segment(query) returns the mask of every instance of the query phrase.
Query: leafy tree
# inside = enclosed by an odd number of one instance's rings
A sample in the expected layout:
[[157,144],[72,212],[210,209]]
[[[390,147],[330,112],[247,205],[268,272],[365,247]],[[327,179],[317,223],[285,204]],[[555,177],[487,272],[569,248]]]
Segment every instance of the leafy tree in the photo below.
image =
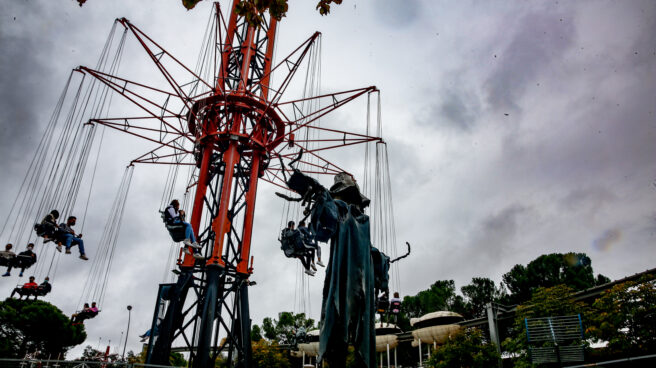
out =
[[598,274],[595,281],[596,286],[603,285],[611,282],[611,279],[601,274]]
[[484,368],[493,367],[497,365],[500,358],[496,348],[493,344],[486,341],[484,333],[480,329],[474,328],[468,328],[448,337],[447,341],[436,349],[431,356],[426,365],[433,368],[465,367],[472,368]]
[[560,316],[578,314],[585,312],[587,307],[584,303],[574,300],[570,295],[575,291],[567,285],[558,285],[550,288],[538,288],[533,294],[532,298],[524,304],[518,306],[516,312],[516,323],[523,325],[524,318],[534,318],[554,316]]
[[622,354],[652,352],[656,351],[656,284],[655,275],[647,275],[637,282],[631,281],[619,284],[608,290],[593,303],[587,317],[590,325],[586,331],[596,340],[609,342],[606,348],[612,354]]
[[143,354],[135,354],[135,352],[131,350],[129,350],[126,355],[125,358],[126,359],[128,363],[132,364],[139,363],[145,363],[145,353]]
[[[140,353],[136,354],[134,351],[130,350],[126,353],[125,360],[130,364],[145,364],[147,355],[147,346],[144,346]],[[188,362],[184,358],[182,354],[178,352],[171,352],[169,358],[169,366],[174,367],[186,367]],[[91,348],[89,345],[87,348]]]
[[547,288],[562,284],[568,285],[575,291],[584,290],[604,282],[609,279],[602,275],[594,276],[590,258],[584,253],[570,253],[565,254],[555,253],[542,255],[532,261],[525,267],[521,265],[516,265],[507,273],[503,275],[503,282],[511,294],[504,302],[514,304],[521,303],[529,299],[534,291],[539,287]]
[[505,350],[516,355],[514,367],[531,367],[528,355],[528,345],[524,323],[524,318],[533,318],[570,315],[577,314],[585,314],[587,306],[584,303],[575,301],[570,295],[575,291],[567,285],[558,285],[550,288],[539,288],[534,292],[532,297],[524,304],[518,306],[516,312],[512,338],[506,339],[502,344]]
[[262,332],[261,328],[257,325],[253,325],[252,329],[251,330],[251,340],[252,342],[256,342],[261,340],[263,339]]
[[68,349],[81,343],[87,338],[83,324],[73,325],[68,317],[63,314],[58,308],[47,302],[39,300],[21,300],[9,298],[0,303],[0,350],[0,356],[21,358],[28,352],[40,351],[44,356],[63,356]]
[[285,368],[292,367],[285,351],[280,348],[276,342],[269,342],[263,339],[252,343],[252,361],[255,368]]
[[416,296],[406,296],[403,300],[403,307],[404,313],[407,317],[412,318],[419,317],[427,313],[443,310],[448,310],[460,313],[465,313],[465,303],[463,297],[455,294],[455,284],[453,280],[438,280],[426,290],[420,291]]
[[[182,354],[178,352],[171,352],[171,353],[169,358],[170,366],[175,367],[185,367],[187,366],[187,362]],[[144,362],[145,364],[145,359]]]
[[502,287],[497,288],[493,280],[486,278],[474,277],[469,285],[461,287],[461,291],[465,298],[466,303],[467,317],[471,318],[482,317],[486,315],[485,307],[487,303],[499,301],[504,294]]
[[282,312],[278,314],[278,320],[267,317],[263,320],[262,329],[264,332],[264,337],[279,344],[294,344],[296,332],[301,327],[308,331],[314,328],[314,320],[306,317],[304,313],[295,314],[292,312]]
[[84,361],[89,361],[98,360],[98,357],[102,356],[104,354],[100,351],[95,349],[90,345],[87,345],[83,351],[82,356],[77,360]]

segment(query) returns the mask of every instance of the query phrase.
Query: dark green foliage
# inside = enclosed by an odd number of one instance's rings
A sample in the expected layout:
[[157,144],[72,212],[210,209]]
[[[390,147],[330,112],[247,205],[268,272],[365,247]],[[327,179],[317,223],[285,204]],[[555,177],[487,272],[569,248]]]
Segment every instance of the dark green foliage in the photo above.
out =
[[608,341],[606,349],[609,354],[616,354],[620,355],[652,353],[656,352],[656,286],[655,275],[647,275],[640,280],[621,283],[608,290],[592,304],[590,311],[586,315],[589,326],[587,330],[589,336],[599,341]]
[[550,288],[538,288],[533,294],[530,300],[524,304],[517,306],[515,322],[518,327],[523,328],[523,322],[525,318],[533,318],[555,316],[563,316],[584,313],[586,310],[586,305],[581,302],[574,301],[571,296],[574,291],[574,289],[566,285],[558,285]]
[[468,328],[450,336],[445,343],[437,348],[433,353],[427,363],[427,367],[438,368],[464,367],[471,368],[485,368],[497,366],[500,357],[495,346],[485,340],[485,335],[480,329],[474,328]]
[[[187,366],[187,362],[182,354],[177,352],[171,352],[169,359],[170,365],[170,366],[175,367],[185,367]],[[140,363],[146,363],[144,362],[146,361],[142,362]]]
[[252,342],[252,360],[254,368],[286,368],[291,366],[285,350],[280,348],[277,343],[267,341],[262,339],[257,342]]
[[342,3],[342,0],[320,0],[315,8],[319,10],[319,11],[321,15],[326,15],[331,12],[330,11],[330,4],[333,3],[338,4],[338,5]]
[[8,298],[4,302],[0,302],[0,356],[22,358],[25,354],[40,350],[42,355],[56,357],[60,355],[63,357],[68,349],[83,342],[87,338],[83,324],[72,325],[70,319],[61,312],[58,308],[47,302],[39,300],[21,300]]
[[252,342],[256,342],[261,340],[263,339],[262,332],[261,328],[257,325],[253,325],[251,329],[251,340]]
[[606,276],[600,275],[595,280],[590,258],[584,253],[569,253],[564,254],[554,253],[540,256],[529,263],[526,267],[522,265],[516,265],[507,273],[503,275],[503,281],[511,295],[503,302],[510,304],[518,304],[528,300],[536,289],[541,287],[547,288],[562,284],[570,286],[575,291],[585,290],[607,280]]
[[[120,357],[116,353],[110,354],[105,358],[105,353],[106,352],[94,349],[91,345],[87,345],[84,350],[81,357],[80,357],[75,360],[84,361],[105,361],[105,360],[113,362],[117,361]],[[129,360],[134,357],[134,353],[130,350],[127,354],[127,359]]]
[[82,356],[76,360],[85,361],[89,361],[96,360],[97,357],[102,355],[102,352],[93,348],[91,345],[87,345],[83,351]]
[[595,285],[597,286],[606,284],[611,282],[611,279],[601,274],[598,274],[595,281]]
[[263,320],[262,329],[264,332],[264,337],[279,344],[293,344],[297,330],[302,327],[309,331],[314,328],[314,320],[306,318],[305,314],[303,313],[294,314],[293,312],[282,312],[278,314],[278,320],[273,320],[268,317]]
[[189,10],[194,8],[197,4],[199,2],[203,0],[182,0],[182,3],[185,8]]
[[262,24],[264,12],[268,11],[272,18],[280,20],[285,16],[288,9],[287,0],[240,0],[235,7],[235,11],[238,15],[243,16],[250,25],[255,26]]
[[455,284],[453,280],[440,280],[432,284],[429,289],[421,291],[415,296],[406,296],[403,300],[402,307],[405,315],[409,318],[417,318],[427,313],[444,310],[453,311],[459,313],[465,313],[465,303],[463,297],[455,294]]
[[498,302],[504,294],[502,288],[497,288],[493,280],[486,278],[474,277],[469,285],[461,287],[461,291],[465,298],[466,304],[467,318],[473,318],[482,317],[486,315],[485,305],[491,302]]

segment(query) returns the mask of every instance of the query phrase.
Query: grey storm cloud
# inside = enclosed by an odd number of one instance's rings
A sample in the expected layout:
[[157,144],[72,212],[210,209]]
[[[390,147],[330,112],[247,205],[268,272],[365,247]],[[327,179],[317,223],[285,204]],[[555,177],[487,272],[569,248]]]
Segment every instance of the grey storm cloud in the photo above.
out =
[[515,204],[505,208],[497,213],[490,215],[482,221],[482,233],[484,238],[491,243],[500,243],[508,240],[515,236],[517,232],[519,217],[526,214],[529,210],[524,206]]
[[429,95],[436,97],[432,100],[419,111],[415,115],[415,123],[423,128],[436,129],[443,133],[455,132],[460,133],[471,132],[478,124],[483,112],[481,106],[480,100],[473,88],[464,78],[458,76],[464,71],[451,71],[445,78],[446,80],[443,86],[436,92],[429,92]]
[[596,212],[604,205],[617,199],[617,196],[607,188],[600,186],[594,186],[596,187],[584,188],[577,188],[568,193],[568,194],[560,200],[563,207],[569,210],[575,210],[581,208],[587,209],[592,212]]
[[476,249],[479,257],[481,257],[490,263],[495,263],[508,256],[514,248],[521,245],[521,231],[527,228],[526,224],[536,215],[535,210],[524,205],[514,203],[498,211],[487,215],[482,218],[473,232],[474,236],[469,245],[470,250]]
[[51,81],[34,72],[48,70],[48,64],[45,60],[37,58],[23,58],[25,51],[38,54],[40,48],[46,46],[20,34],[10,35],[4,32],[0,38],[1,47],[0,60],[0,111],[0,119],[3,123],[0,127],[0,139],[3,143],[0,147],[0,155],[9,162],[16,162],[18,158],[15,148],[19,145],[23,145],[27,142],[37,143],[38,139],[34,131],[40,128],[39,118],[46,115],[34,109],[34,102],[40,99],[45,95],[41,92],[44,85]]
[[[281,24],[277,47],[279,59],[318,28],[324,35],[322,61],[324,92],[371,84],[380,86],[385,100],[382,110],[394,198],[398,246],[409,240],[414,253],[399,264],[402,295],[411,295],[440,279],[454,279],[460,287],[477,275],[497,280],[515,264],[524,264],[544,253],[571,251],[589,252],[597,271],[616,279],[651,266],[656,225],[653,203],[656,199],[656,108],[656,4],[653,0],[624,2],[585,1],[550,3],[492,1],[483,7],[479,2],[389,1],[345,2],[326,17],[319,16],[313,6],[290,6],[290,14]],[[113,19],[124,15],[176,55],[188,56],[193,67],[211,4],[205,0],[189,13],[176,1],[144,0],[115,2],[89,1],[81,8],[74,2],[0,1],[0,153],[2,160],[0,201],[9,204],[72,66],[94,64]],[[88,323],[88,345],[109,339],[116,345],[127,318],[125,304],[133,304],[131,331],[145,332],[150,322],[158,282],[174,280],[171,270],[178,247],[172,244],[159,219],[167,169],[137,166],[109,283],[102,317]],[[259,187],[253,249],[257,285],[250,293],[253,324],[284,310],[305,311],[315,320],[319,315],[323,277],[304,278],[297,261],[285,258],[276,239],[287,216],[273,186],[263,184]],[[126,161],[148,149],[123,136],[107,133],[84,232],[91,258],[97,255],[100,237]],[[74,312],[91,264],[62,256],[51,301],[67,313]],[[160,77],[155,68],[148,69],[134,60],[145,55],[128,44],[121,70],[142,82]],[[360,178],[364,151],[358,147],[330,155]],[[326,123],[343,124],[353,130],[365,114],[355,110],[327,115]],[[18,277],[0,279],[1,291],[8,293],[19,281]],[[174,195],[183,198],[185,169]],[[55,251],[42,247],[38,256],[48,260]],[[128,350],[140,349],[137,337],[128,340]],[[119,107],[126,102],[117,97],[112,104]],[[323,176],[321,183],[330,185],[331,179]],[[79,349],[68,356],[79,357]]]
[[571,46],[575,31],[575,27],[571,18],[567,18],[564,14],[542,11],[524,15],[518,20],[510,35],[511,39],[507,46],[498,53],[499,65],[486,82],[487,96],[487,101],[494,110],[511,110],[515,112],[522,111],[519,102],[527,86],[535,81],[539,76],[543,68],[558,59]]
[[442,95],[442,99],[439,108],[436,107],[432,109],[435,117],[440,117],[439,121],[437,125],[441,127],[445,125],[459,131],[469,131],[474,128],[477,123],[481,113],[480,104],[476,95],[466,90],[459,83],[451,89],[444,91]]
[[406,2],[401,2],[393,0],[379,0],[374,4],[375,17],[379,22],[394,27],[401,27],[401,28],[409,26],[418,19],[421,14],[422,3],[418,1]]

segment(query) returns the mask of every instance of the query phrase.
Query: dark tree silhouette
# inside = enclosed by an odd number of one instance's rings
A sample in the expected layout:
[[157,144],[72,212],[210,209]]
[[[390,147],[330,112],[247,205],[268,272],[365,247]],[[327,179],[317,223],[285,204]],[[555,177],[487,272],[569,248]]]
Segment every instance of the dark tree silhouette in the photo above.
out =
[[83,342],[86,338],[86,333],[83,324],[73,325],[68,317],[61,312],[58,308],[47,302],[39,300],[21,300],[8,298],[4,302],[0,302],[0,356],[20,358],[24,357],[26,353],[40,352],[41,356],[63,357],[67,350]]

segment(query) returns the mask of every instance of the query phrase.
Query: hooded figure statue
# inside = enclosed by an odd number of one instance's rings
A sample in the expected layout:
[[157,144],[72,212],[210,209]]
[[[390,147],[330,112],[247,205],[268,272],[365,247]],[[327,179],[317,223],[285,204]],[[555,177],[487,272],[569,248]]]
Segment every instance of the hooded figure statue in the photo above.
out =
[[327,265],[323,291],[319,353],[319,359],[327,361],[331,368],[345,368],[348,345],[354,345],[356,367],[375,368],[375,331],[374,320],[375,314],[374,269],[371,254],[371,247],[369,217],[362,212],[370,203],[369,199],[362,195],[357,184],[351,175],[345,172],[337,174],[334,178],[334,183],[328,191],[311,178],[296,170],[288,182],[290,188],[305,196],[308,190],[312,190],[315,203],[312,210],[311,231],[319,242],[330,240],[330,259]]

